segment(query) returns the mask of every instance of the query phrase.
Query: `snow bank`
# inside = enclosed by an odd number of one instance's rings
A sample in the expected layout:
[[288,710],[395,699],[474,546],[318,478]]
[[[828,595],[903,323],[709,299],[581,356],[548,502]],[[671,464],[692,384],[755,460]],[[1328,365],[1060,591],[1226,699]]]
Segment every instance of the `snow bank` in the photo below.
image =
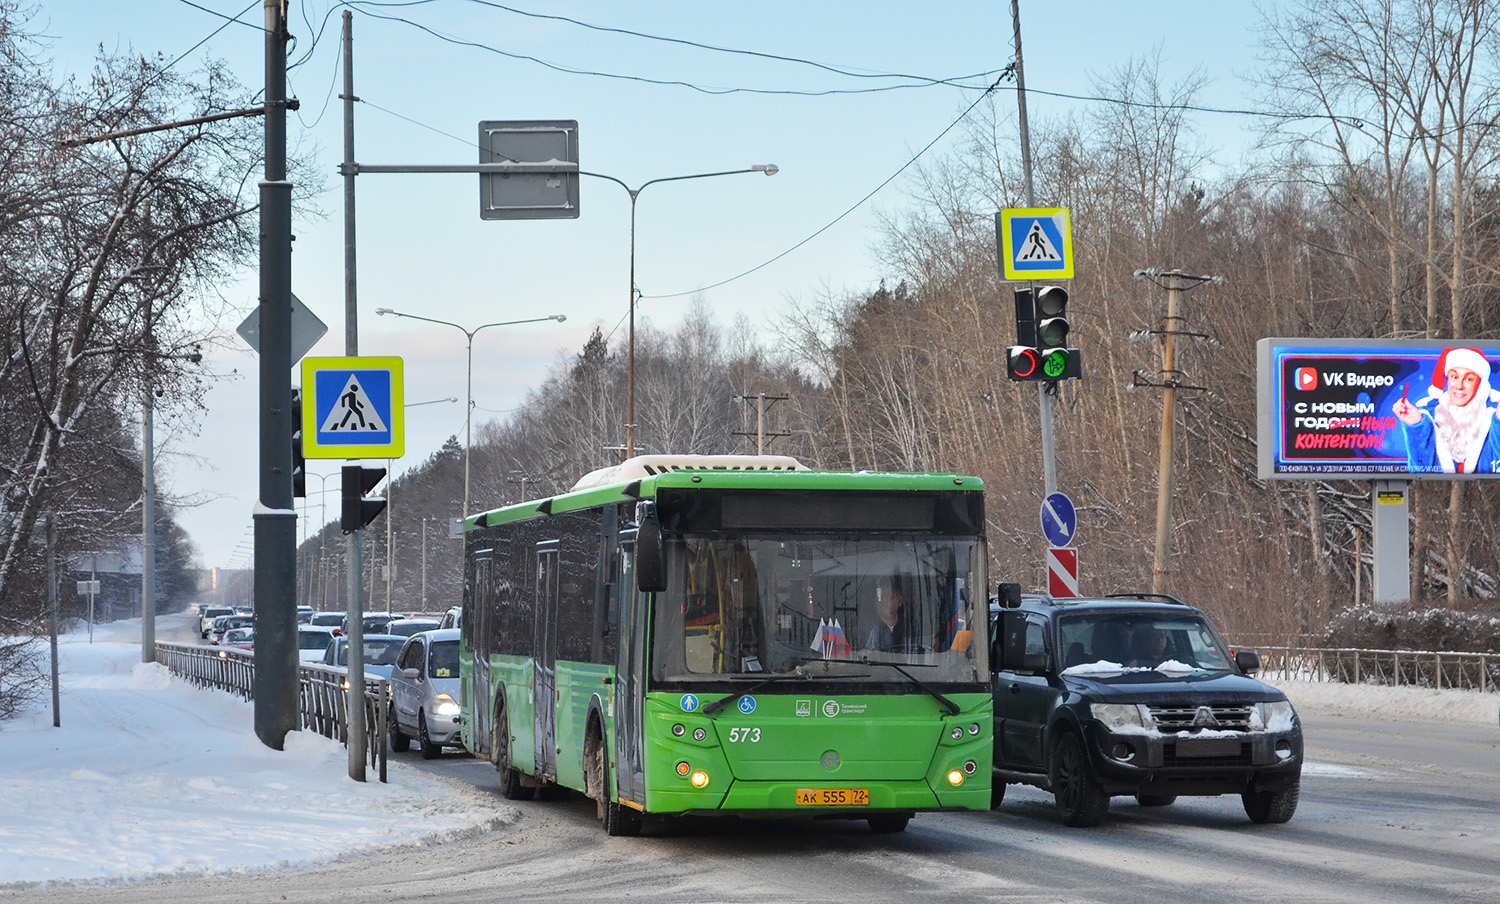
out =
[[96,627],[92,645],[82,633],[60,638],[61,728],[53,728],[49,695],[29,714],[0,725],[0,798],[11,803],[0,809],[0,884],[143,879],[150,876],[254,871],[329,860],[351,852],[451,836],[513,815],[493,797],[391,761],[389,784],[352,782],[347,776],[347,752],[340,744],[312,733],[289,733],[282,752],[266,748],[254,734],[252,705],[226,692],[202,690],[177,678],[160,665],[140,663],[139,621]]

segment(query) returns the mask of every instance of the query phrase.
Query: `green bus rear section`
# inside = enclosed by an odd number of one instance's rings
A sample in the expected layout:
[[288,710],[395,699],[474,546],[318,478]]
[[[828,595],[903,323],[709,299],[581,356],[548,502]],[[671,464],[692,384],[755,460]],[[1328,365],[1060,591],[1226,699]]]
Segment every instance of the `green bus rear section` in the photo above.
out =
[[[620,802],[662,815],[860,816],[876,811],[989,810],[991,788],[992,696],[983,692],[947,695],[961,710],[952,716],[932,697],[915,689],[902,694],[815,694],[777,688],[773,693],[754,693],[755,710],[747,715],[732,703],[710,718],[701,709],[724,694],[699,694],[695,712],[683,711],[683,691],[647,693],[643,721],[646,800]],[[599,712],[610,749],[614,746],[613,667],[598,664],[557,662],[556,773],[549,782],[586,793],[583,758],[589,713]],[[487,710],[494,713],[496,695],[505,694],[512,745],[511,766],[535,778],[536,715],[532,700],[533,662],[527,658],[495,656],[489,664],[494,691]],[[870,804],[858,807],[808,807],[795,804],[798,789],[867,789]],[[707,787],[694,788],[688,776],[699,770],[709,775]],[[471,753],[477,749],[470,734],[472,719],[464,719],[464,740]],[[465,690],[471,687],[471,660],[462,664]],[[954,786],[948,776],[962,773],[962,784]],[[678,763],[687,763],[687,774],[679,774]],[[702,728],[705,738],[695,741],[695,730]]]

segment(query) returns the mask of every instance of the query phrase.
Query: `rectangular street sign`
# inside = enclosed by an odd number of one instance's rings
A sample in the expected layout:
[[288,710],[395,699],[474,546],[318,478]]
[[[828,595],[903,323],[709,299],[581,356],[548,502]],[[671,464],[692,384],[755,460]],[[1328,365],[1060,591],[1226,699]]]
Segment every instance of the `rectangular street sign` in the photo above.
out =
[[404,455],[404,407],[402,359],[398,357],[319,357],[302,359],[303,419],[302,430],[304,457],[322,459],[390,459]]
[[[527,164],[520,172],[481,173],[481,219],[577,218],[580,214],[578,121],[482,121],[479,125],[480,164]],[[536,172],[537,165],[551,164],[551,171]]]

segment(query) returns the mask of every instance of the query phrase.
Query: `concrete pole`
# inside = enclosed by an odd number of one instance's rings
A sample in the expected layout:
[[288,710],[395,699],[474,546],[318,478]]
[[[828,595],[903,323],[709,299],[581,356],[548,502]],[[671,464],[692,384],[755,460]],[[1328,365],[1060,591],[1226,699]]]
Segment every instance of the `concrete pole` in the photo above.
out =
[[148,372],[143,410],[142,467],[143,484],[142,517],[142,607],[141,662],[146,663],[154,662],[155,620],[155,544],[154,535],[155,513],[154,444],[154,385]]
[[[366,780],[368,736],[364,704],[363,629],[363,564],[362,529],[348,534],[346,575],[348,632],[347,645],[349,651],[347,712],[348,716],[348,774],[351,779],[362,782]],[[343,14],[343,60],[344,160],[345,242],[345,355],[358,356],[357,295],[355,227],[354,91],[352,53],[352,13],[346,9]]]

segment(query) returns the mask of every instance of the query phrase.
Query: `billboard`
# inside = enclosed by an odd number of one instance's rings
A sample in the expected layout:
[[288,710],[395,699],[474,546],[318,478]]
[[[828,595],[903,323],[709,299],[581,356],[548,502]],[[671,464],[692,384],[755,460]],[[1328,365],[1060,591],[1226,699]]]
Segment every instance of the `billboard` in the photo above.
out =
[[1463,340],[1290,339],[1270,338],[1258,342],[1258,475],[1263,479],[1462,479],[1500,476],[1500,425],[1496,414],[1500,391],[1500,343]]

